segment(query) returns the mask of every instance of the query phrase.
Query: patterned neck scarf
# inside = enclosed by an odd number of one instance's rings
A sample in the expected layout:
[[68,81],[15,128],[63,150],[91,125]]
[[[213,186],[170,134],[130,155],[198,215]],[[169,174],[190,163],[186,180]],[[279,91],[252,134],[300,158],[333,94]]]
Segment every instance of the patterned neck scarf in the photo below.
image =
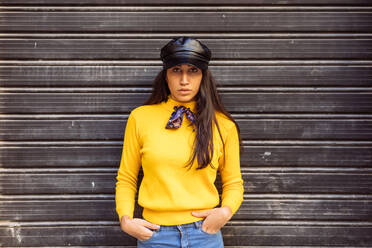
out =
[[195,131],[196,123],[196,119],[195,114],[189,109],[191,108],[187,108],[184,106],[174,106],[174,112],[172,113],[170,118],[167,123],[165,128],[169,129],[176,128],[180,128],[181,125],[183,120],[183,113],[187,114],[186,115],[186,118],[192,122],[193,126],[193,131]]

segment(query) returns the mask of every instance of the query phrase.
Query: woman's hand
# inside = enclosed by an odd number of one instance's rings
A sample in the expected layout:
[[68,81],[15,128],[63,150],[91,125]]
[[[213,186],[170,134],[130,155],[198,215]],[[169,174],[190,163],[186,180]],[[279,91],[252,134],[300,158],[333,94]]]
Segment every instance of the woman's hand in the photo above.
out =
[[141,241],[143,241],[148,239],[153,235],[153,231],[152,231],[147,228],[155,229],[159,229],[159,226],[155,224],[149,222],[143,219],[138,218],[134,218],[132,219],[128,216],[123,216],[120,223],[121,229],[125,232]]
[[208,233],[212,234],[216,233],[231,219],[232,215],[232,211],[229,206],[225,206],[223,207],[210,209],[198,212],[192,212],[193,215],[197,217],[206,217],[204,220],[202,227],[202,230]]

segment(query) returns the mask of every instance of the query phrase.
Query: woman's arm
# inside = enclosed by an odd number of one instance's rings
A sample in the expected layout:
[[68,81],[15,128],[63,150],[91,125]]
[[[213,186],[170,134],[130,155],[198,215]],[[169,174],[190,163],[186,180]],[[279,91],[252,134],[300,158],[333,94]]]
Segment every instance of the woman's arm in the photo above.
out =
[[220,165],[218,169],[221,175],[222,187],[222,202],[220,208],[215,208],[197,212],[192,212],[193,216],[206,218],[201,229],[209,233],[215,233],[228,222],[239,208],[243,200],[243,195],[244,191],[240,168],[239,139],[239,138],[236,126],[234,125],[229,131],[225,140],[225,157],[221,159]]
[[125,130],[123,146],[121,160],[120,165],[116,179],[117,179],[115,201],[116,199],[116,210],[119,217],[119,221],[121,221],[123,216],[125,215],[131,218],[133,218],[135,203],[135,197],[137,190],[137,180],[138,174],[141,164],[140,150],[141,148],[140,141],[138,133],[136,121],[132,111],[128,118]]
[[239,138],[237,129],[235,125],[230,129],[226,137],[225,144],[225,155],[222,161],[221,167],[220,165],[218,169],[221,175],[222,187],[222,197],[221,207],[226,206],[230,207],[232,211],[232,215],[234,215],[240,206],[243,201],[243,197],[244,191],[243,182],[241,174],[240,161],[239,142]]
[[120,225],[122,230],[132,236],[142,241],[148,239],[154,233],[149,229],[158,229],[159,226],[140,218],[133,218],[135,203],[135,196],[137,192],[137,180],[138,174],[141,164],[141,157],[140,153],[141,145],[141,140],[139,135],[138,128],[133,112],[129,116],[125,130],[122,154],[119,170],[118,171],[116,187],[116,210],[119,216]]

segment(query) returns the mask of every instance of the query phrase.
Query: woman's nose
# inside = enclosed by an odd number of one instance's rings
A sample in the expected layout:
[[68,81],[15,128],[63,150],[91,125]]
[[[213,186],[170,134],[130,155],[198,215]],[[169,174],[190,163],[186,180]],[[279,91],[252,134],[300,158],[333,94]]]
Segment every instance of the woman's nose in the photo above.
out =
[[182,73],[180,83],[183,85],[185,85],[189,83],[187,73]]

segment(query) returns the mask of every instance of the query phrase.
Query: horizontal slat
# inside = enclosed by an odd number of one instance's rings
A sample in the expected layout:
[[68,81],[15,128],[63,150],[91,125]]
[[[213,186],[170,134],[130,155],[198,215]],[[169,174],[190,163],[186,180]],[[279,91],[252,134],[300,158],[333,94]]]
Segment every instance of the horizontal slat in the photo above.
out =
[[[368,167],[372,168],[372,147],[343,147],[321,146],[317,147],[285,146],[245,146],[244,150],[241,154],[241,166],[246,168],[262,166],[284,166],[296,168],[298,167],[309,166],[317,168],[321,166],[326,167],[348,167],[352,168],[363,167]],[[122,146],[96,146],[86,147],[82,146],[66,147],[47,146],[41,147],[25,147],[18,146],[14,147],[0,147],[0,168],[68,168],[110,167],[115,168],[119,166],[122,150]]]
[[[191,5],[195,6],[200,5],[206,5],[208,6],[216,4],[221,5],[232,5],[232,4],[241,6],[244,5],[267,5],[271,6],[276,5],[282,6],[291,5],[343,5],[368,6],[372,5],[372,3],[368,0],[326,0],[328,1],[320,0],[292,0],[289,2],[278,0],[231,0],[227,2],[226,0],[214,0],[205,2],[192,0],[180,0],[176,1],[170,0],[157,0],[155,5],[176,5]],[[129,5],[154,5],[154,0],[79,0],[79,2],[72,0],[65,0],[62,2],[59,0],[0,0],[0,4],[11,5],[57,5],[80,5],[78,6],[87,5],[118,5],[122,6]]]
[[[265,199],[245,199],[239,209],[231,220],[273,220],[332,220],[343,221],[347,220],[358,221],[363,221],[369,218],[372,214],[372,200],[355,200],[351,199],[341,200],[313,199],[305,200],[297,200],[293,199],[289,200]],[[117,216],[114,200],[52,200],[12,201],[1,200],[0,205],[0,219],[11,221],[92,221],[117,221]],[[141,216],[142,209],[137,203],[137,198],[136,201],[135,216]],[[84,212],[78,210],[84,209]]]
[[[0,39],[1,59],[30,59],[35,60],[40,59],[73,60],[77,59],[82,60],[140,60],[144,61],[149,60],[155,60],[160,61],[160,53],[159,49],[165,45],[170,39]],[[353,39],[216,39],[201,39],[212,51],[212,61],[231,59],[237,60],[250,59],[372,59],[372,39]],[[36,11],[36,17],[29,17],[28,22],[41,17],[40,13]],[[372,30],[372,11],[369,17],[371,24],[367,31]],[[93,31],[98,32],[97,28],[100,24],[92,25]],[[70,27],[84,27],[88,25],[77,25],[71,24]],[[64,31],[52,23],[52,27],[57,28],[59,32]],[[9,24],[0,26],[0,32],[2,27],[10,27]],[[219,27],[214,22],[213,27]],[[256,26],[248,24],[242,26]],[[33,31],[31,27],[26,31]],[[80,19],[73,22],[77,22],[81,23]],[[53,12],[49,12],[48,16],[53,14]],[[205,27],[199,23],[198,22],[198,26]],[[169,29],[169,23],[165,26]],[[263,32],[261,25],[259,30]],[[356,28],[362,25],[355,25]],[[0,12],[0,22],[2,20]],[[15,33],[20,31],[13,30]],[[270,20],[271,16],[266,19]]]
[[[357,245],[366,247],[372,245],[372,237],[369,235],[372,231],[372,226],[354,226],[350,225],[346,226],[308,226],[296,225],[290,226],[279,224],[259,225],[249,224],[242,222],[234,224],[226,225],[221,229],[225,245],[230,246],[275,246],[283,246],[292,247],[295,245],[301,245],[301,247],[312,246],[342,246],[353,247]],[[99,245],[106,246],[127,244],[128,245],[136,245],[136,239],[121,231],[119,225],[111,226],[95,226],[65,226],[52,228],[47,226],[35,227],[18,227],[0,228],[1,246],[47,246],[52,247],[65,245],[68,246],[78,246]]]
[[15,168],[36,167],[40,168],[71,167],[117,167],[120,162],[121,154],[122,150],[121,146],[111,147],[112,146],[98,147],[82,147],[78,146],[70,147],[57,147],[53,146],[39,147],[19,147],[9,148],[0,147],[0,154],[1,152],[0,160],[1,168]]
[[[301,172],[284,172],[280,173],[268,172],[243,172],[242,175],[244,181],[245,193],[329,193],[372,194],[372,174],[351,172],[342,173],[328,172],[305,173]],[[116,173],[68,173],[22,174],[2,173],[0,176],[0,194],[83,194],[114,193],[116,178]],[[216,184],[217,188],[221,193],[221,184],[219,175]],[[142,171],[138,178],[137,189],[142,179]]]
[[[117,215],[115,211],[115,200],[95,200],[91,201],[81,200],[51,201],[50,200],[44,201],[6,201],[2,200],[0,203],[0,219],[4,220],[13,221],[79,221],[84,220],[88,221],[101,220],[117,221]],[[137,208],[136,213],[137,215],[139,213]],[[83,209],[85,211],[79,211]]]
[[[239,94],[264,93],[311,93],[309,94],[318,93],[336,93],[334,94],[343,93],[365,93],[369,94],[372,93],[372,87],[299,87],[248,87],[244,86],[242,87],[221,87],[218,89],[220,94],[241,93]],[[125,93],[151,93],[151,87],[128,87],[124,88],[118,87],[89,87],[91,88],[83,87],[72,88],[68,87],[8,87],[0,89],[2,93],[34,94],[38,93],[43,94],[47,93],[58,94],[68,94],[85,93],[89,94],[96,93],[114,93],[118,94]],[[370,118],[372,115],[358,114],[346,114],[350,117],[357,116]],[[45,115],[46,116],[54,116],[54,118],[62,115],[60,114],[55,115],[51,114]],[[301,118],[308,118],[309,114],[302,114]],[[16,114],[18,115],[12,115],[11,118],[15,117],[19,118],[22,115]],[[245,117],[249,114],[240,114],[239,117]],[[317,114],[324,119],[327,115]],[[114,117],[119,114],[113,113]],[[108,117],[107,113],[102,116]],[[333,113],[331,117],[336,116]],[[5,117],[2,113],[1,117]]]
[[[297,93],[287,92],[279,93],[260,93],[256,92],[248,93],[221,93],[222,100],[229,112],[258,113],[270,113],[274,112],[281,113],[326,113],[372,113],[372,93],[322,93],[318,92],[310,93],[305,92]],[[0,113],[11,113],[15,114],[20,113],[34,114],[39,113],[51,113],[55,114],[62,113],[127,113],[136,107],[143,104],[150,94],[148,93],[36,93],[32,94],[18,93],[2,93],[0,96]]]
[[182,12],[178,11],[152,12],[122,12],[118,11],[106,12],[71,12],[67,11],[19,12],[5,11],[0,13],[0,21],[5,24],[0,26],[0,32],[178,32],[181,30],[183,32],[293,32],[369,32],[372,28],[372,13],[368,12],[330,11],[252,11],[240,12],[224,11],[202,12],[194,11]]
[[[199,1],[191,0],[181,0],[177,1],[167,0],[157,0],[155,5],[176,5],[191,5],[195,6],[200,5],[205,5],[209,6],[214,4],[223,5],[225,4],[232,5],[232,4],[241,6],[244,5],[267,5],[271,6],[276,5],[282,6],[291,5],[341,5],[368,6],[372,5],[369,0],[326,0],[328,1],[320,0],[292,0],[289,2],[278,0],[230,0],[227,4],[226,0],[215,0],[203,2]],[[62,2],[59,0],[0,0],[0,4],[11,5],[57,5],[80,5],[78,6],[87,5],[118,5],[122,6],[129,5],[154,5],[154,0],[79,0],[79,2],[72,0],[65,0]]]
[[35,6],[31,7],[23,5],[21,6],[5,6],[1,8],[4,12],[11,11],[33,12],[38,11],[70,12],[68,11],[77,12],[93,11],[106,12],[118,12],[116,11],[125,12],[220,12],[225,11],[230,12],[265,11],[269,12],[276,11],[306,11],[327,12],[325,11],[344,12],[359,12],[364,11],[366,12],[372,9],[370,6],[329,6],[295,6],[291,5],[283,7],[284,6],[267,6],[241,5],[243,6],[226,5],[218,6],[214,5],[202,6],[204,5],[194,6],[190,5],[178,6],[164,6],[160,5],[146,6],[91,6],[49,6]]
[[33,139],[42,140],[122,140],[123,138],[126,122],[126,120],[94,120],[86,121],[76,120],[66,121],[68,120],[50,121],[46,120],[42,121],[0,121],[0,139],[5,140],[35,140]]
[[[285,119],[271,120],[247,120],[237,119],[240,129],[242,139],[279,140],[287,139],[308,140],[372,140],[372,120],[360,120],[356,119],[336,120],[301,120],[295,119],[289,120]],[[122,141],[126,124],[126,120],[24,120],[6,120],[0,121],[0,139],[4,141],[17,141],[24,140],[26,141],[39,140],[117,140]],[[165,127],[158,127],[160,129]]]
[[[19,86],[30,87],[72,87],[96,86],[100,87],[117,86],[123,87],[134,86],[152,86],[152,81],[156,75],[162,68],[158,66],[124,66],[0,66],[0,87],[15,87]],[[364,86],[372,86],[372,70],[371,66],[257,66],[252,65],[248,66],[209,66],[219,86],[330,86],[347,86],[351,87]]]

